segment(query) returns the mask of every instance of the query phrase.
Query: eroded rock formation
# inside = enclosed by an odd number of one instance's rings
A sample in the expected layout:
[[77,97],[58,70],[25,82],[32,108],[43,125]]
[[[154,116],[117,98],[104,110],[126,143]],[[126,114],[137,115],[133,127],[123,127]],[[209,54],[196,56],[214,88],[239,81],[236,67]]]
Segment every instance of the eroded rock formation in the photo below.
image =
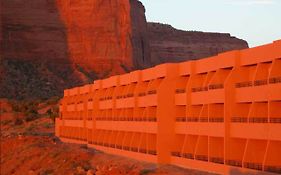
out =
[[[53,0],[30,0],[26,1],[10,0],[2,0],[0,9],[1,21],[1,61],[0,72],[1,77],[0,84],[1,91],[0,96],[12,98],[20,96],[28,97],[37,94],[44,97],[60,94],[64,88],[91,82],[95,79],[126,72],[136,68],[142,68],[149,63],[149,47],[146,35],[146,21],[144,13],[144,8],[140,2],[136,0]],[[24,81],[19,81],[23,78]]]
[[133,33],[132,38],[133,56],[133,60],[135,67],[133,68],[138,69],[139,69],[152,66],[151,65],[150,52],[150,48],[148,35],[148,31],[146,18],[145,13],[145,9],[141,2],[134,0],[130,0],[131,8],[132,31]]
[[248,48],[248,45],[246,41],[236,38],[226,33],[214,33],[191,31],[186,31],[178,30],[169,25],[156,23],[148,23],[149,38],[149,42],[151,51],[151,64],[155,65],[166,62],[177,62],[196,59],[203,58],[216,55],[220,53],[232,50],[243,49]]
[[136,66],[141,68],[150,54],[143,55],[148,51],[148,41],[144,34],[146,27],[146,23],[144,13],[144,7],[136,0],[88,0],[84,1],[78,0],[57,0],[60,13],[67,29],[68,43],[70,58],[74,63],[78,64],[87,69],[95,70],[98,74],[109,71],[113,74],[123,73],[126,71],[133,70]]
[[1,45],[3,52],[1,53],[3,57],[9,59],[32,60],[47,60],[48,62],[65,63],[69,62],[67,52],[67,40],[65,31],[65,27],[60,18],[56,4],[54,0],[30,0],[26,1],[10,0],[1,0],[1,11],[3,39]]
[[55,0],[30,0],[26,1],[20,0],[1,0],[0,10],[2,34],[0,40],[0,67],[1,71],[0,84],[0,96],[11,98],[26,98],[30,97],[39,98],[47,98],[62,93],[64,88],[74,86],[78,84],[85,83],[76,75],[79,75],[68,58],[68,49],[66,32],[65,27],[60,18]]
[[24,0],[1,0],[0,11],[1,18],[0,37],[0,97],[17,98],[47,98],[51,96],[62,94],[63,89],[91,82],[95,79],[123,73],[131,70],[149,67],[160,63],[180,61],[205,57],[214,55],[220,52],[236,49],[246,48],[248,43],[226,34],[180,31],[166,25],[146,23],[145,10],[142,4],[137,0]]

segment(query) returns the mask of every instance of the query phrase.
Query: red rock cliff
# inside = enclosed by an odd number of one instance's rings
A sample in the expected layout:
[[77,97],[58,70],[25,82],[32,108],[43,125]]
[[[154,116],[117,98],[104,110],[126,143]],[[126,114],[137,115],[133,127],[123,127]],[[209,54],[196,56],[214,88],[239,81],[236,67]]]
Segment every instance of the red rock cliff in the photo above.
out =
[[150,44],[152,65],[155,65],[166,62],[176,62],[195,59],[203,58],[216,55],[223,52],[240,49],[248,48],[248,45],[246,41],[236,38],[226,33],[214,33],[191,31],[186,31],[178,30],[169,25],[156,23],[148,23],[149,38]]
[[146,35],[146,22],[144,12],[144,8],[141,3],[136,0],[36,0],[21,1],[15,0],[1,0],[0,13],[1,17],[0,54],[1,58],[0,63],[0,96],[12,98],[16,97],[41,96],[47,97],[61,93],[64,88],[78,85],[90,82],[94,79],[116,74],[124,73],[135,68],[142,68],[149,58],[148,46],[148,41]]
[[[57,0],[60,13],[67,29],[67,33],[69,52],[71,61],[87,69],[94,70],[98,73],[109,72],[112,74],[124,73],[126,71],[134,69],[135,65],[141,68],[147,57],[143,55],[148,48],[148,44],[147,37],[143,37],[143,33],[146,29],[146,23],[144,13],[144,8],[141,3],[135,0],[70,0]],[[140,58],[144,60],[139,61]]]
[[82,79],[77,76],[68,57],[68,52],[67,39],[64,25],[60,18],[55,0],[30,0],[26,1],[18,0],[0,0],[1,29],[0,46],[0,77],[0,97],[17,98],[25,98],[32,97],[37,98],[54,96],[62,92],[64,88],[83,83]]
[[[146,30],[146,22],[144,12],[144,8],[140,2],[136,0],[38,0],[18,1],[16,0],[2,0],[2,5],[1,16],[3,20],[3,40],[2,44],[4,52],[2,56],[9,59],[32,60],[47,60],[48,62],[77,64],[83,67],[94,71],[98,73],[112,70],[113,74],[124,72],[124,68],[130,70],[135,66],[142,67],[145,61],[139,61],[139,57],[146,60],[149,57],[147,36],[145,36]],[[146,56],[142,55],[146,52]]]
[[35,60],[41,59],[51,62],[68,62],[67,47],[66,43],[65,28],[59,16],[54,0],[30,0],[26,1],[10,0],[1,0],[1,9],[0,14],[2,19],[2,23],[1,27],[3,32],[1,46],[2,50],[1,55],[6,59]]
[[145,10],[142,4],[137,0],[20,0],[1,0],[0,11],[1,18],[0,37],[0,97],[17,98],[40,97],[46,98],[63,93],[63,89],[91,82],[94,79],[122,73],[135,69],[139,69],[161,63],[195,59],[209,56],[229,50],[247,48],[247,42],[232,37],[228,34],[207,33],[199,32],[190,32],[175,30],[171,26],[147,23],[145,16]]
[[145,13],[145,9],[141,2],[134,0],[130,0],[131,8],[131,14],[132,30],[133,34],[132,37],[133,57],[133,61],[136,69],[140,69],[145,67],[149,67],[151,66],[150,53],[150,48],[148,35],[148,31],[146,18]]

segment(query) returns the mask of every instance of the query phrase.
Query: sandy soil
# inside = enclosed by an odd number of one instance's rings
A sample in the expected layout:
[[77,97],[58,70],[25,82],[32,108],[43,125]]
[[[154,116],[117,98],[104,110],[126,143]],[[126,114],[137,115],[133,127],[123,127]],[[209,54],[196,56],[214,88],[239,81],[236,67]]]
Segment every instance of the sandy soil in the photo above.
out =
[[54,136],[54,125],[53,121],[44,115],[36,120],[19,124],[15,124],[15,118],[24,118],[25,116],[19,113],[15,113],[11,110],[7,110],[1,113],[1,175],[53,175],[62,175],[119,175],[167,175],[165,174],[179,175],[183,174],[190,175],[208,175],[209,173],[194,171],[171,166],[158,166],[154,164],[142,162],[123,157],[111,155],[92,149],[87,148],[85,145],[79,145],[62,143],[59,139]]

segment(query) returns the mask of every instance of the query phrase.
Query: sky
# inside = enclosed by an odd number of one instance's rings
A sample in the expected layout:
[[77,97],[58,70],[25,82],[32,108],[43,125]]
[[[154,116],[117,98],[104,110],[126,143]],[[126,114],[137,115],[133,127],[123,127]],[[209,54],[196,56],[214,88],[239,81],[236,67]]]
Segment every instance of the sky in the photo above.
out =
[[246,40],[249,44],[250,47],[266,44],[281,39],[281,0],[140,0],[144,5],[146,9],[146,16],[148,21],[153,22],[159,22],[169,24],[178,29],[211,32],[229,33],[233,36]]

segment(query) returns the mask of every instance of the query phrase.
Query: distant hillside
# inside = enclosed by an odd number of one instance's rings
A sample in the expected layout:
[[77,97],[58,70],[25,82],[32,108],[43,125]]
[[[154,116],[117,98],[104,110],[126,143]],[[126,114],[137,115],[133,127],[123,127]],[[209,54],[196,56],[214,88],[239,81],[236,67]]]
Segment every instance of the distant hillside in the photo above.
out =
[[197,59],[213,56],[223,52],[234,50],[243,49],[248,48],[248,43],[241,39],[234,37],[227,33],[214,33],[194,31],[185,31],[176,29],[169,25],[157,23],[148,23],[149,41],[151,53],[151,64],[155,65],[166,62],[176,62]]

